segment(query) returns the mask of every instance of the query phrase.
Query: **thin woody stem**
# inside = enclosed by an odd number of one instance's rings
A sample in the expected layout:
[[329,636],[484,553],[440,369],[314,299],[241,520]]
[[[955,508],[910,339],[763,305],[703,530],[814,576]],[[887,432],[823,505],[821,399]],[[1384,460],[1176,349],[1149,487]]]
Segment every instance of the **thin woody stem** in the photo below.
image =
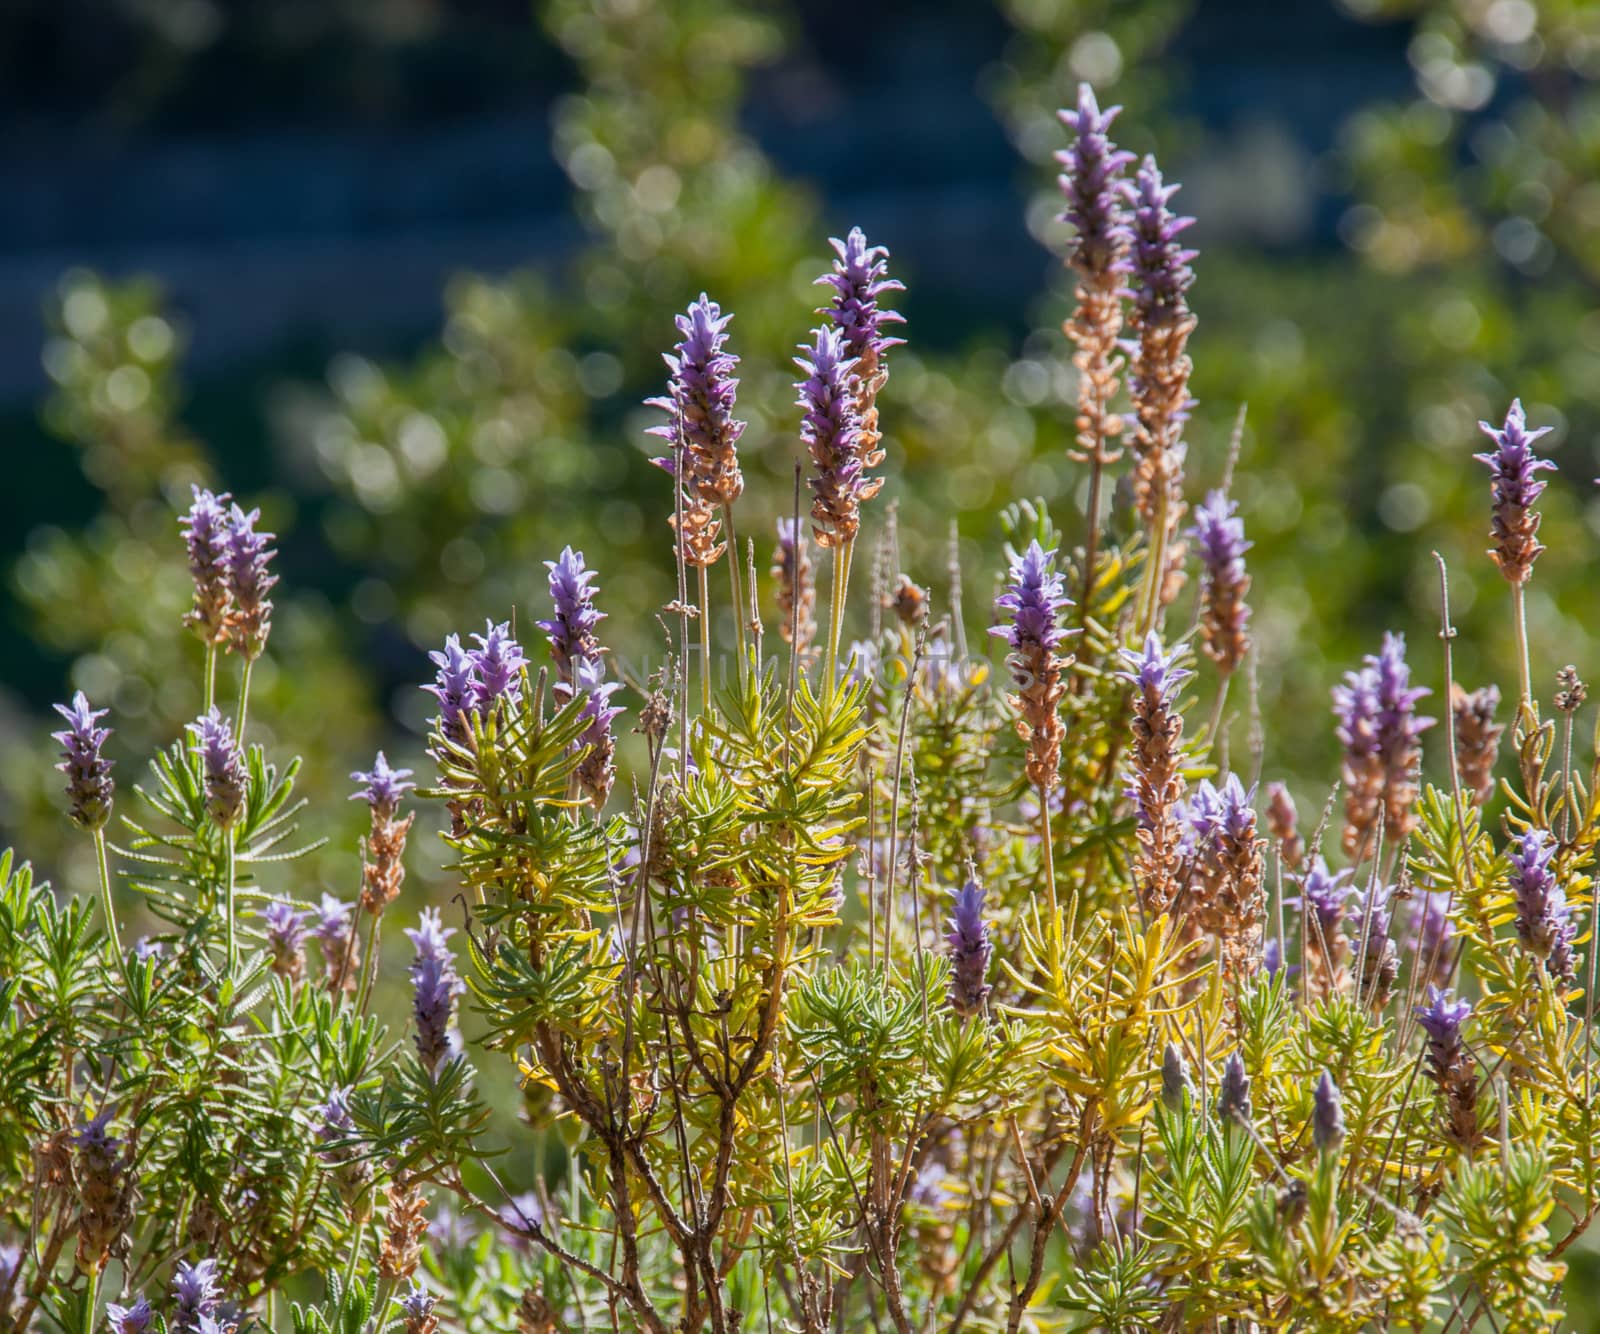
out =
[[854,539],[850,539],[833,548],[833,579],[831,595],[829,627],[823,687],[823,698],[832,699],[837,675],[838,651],[841,637]]
[[731,503],[722,506],[724,533],[727,545],[738,659],[737,667],[739,680],[743,682],[747,670],[746,621],[750,614],[749,606],[743,594],[738,547]]
[[1523,722],[1523,715],[1526,714],[1526,725],[1531,725],[1535,717],[1531,680],[1530,658],[1526,619],[1524,584],[1514,582],[1510,584],[1516,648],[1520,677],[1519,724]]
[[702,712],[709,714],[711,707],[711,649],[710,604],[707,567],[702,565],[698,567],[699,592],[702,702]]

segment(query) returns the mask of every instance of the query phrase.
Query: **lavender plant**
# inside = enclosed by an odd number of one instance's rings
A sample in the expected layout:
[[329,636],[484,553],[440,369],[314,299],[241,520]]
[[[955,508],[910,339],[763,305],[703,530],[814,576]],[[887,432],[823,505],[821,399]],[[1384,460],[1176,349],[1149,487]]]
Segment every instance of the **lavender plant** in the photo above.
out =
[[[349,862],[352,897],[301,904],[292,875],[296,768],[245,737],[251,669],[270,624],[270,552],[252,514],[198,491],[183,530],[195,583],[188,623],[206,646],[193,724],[114,807],[101,716],[81,695],[63,710],[67,817],[97,841],[100,894],[57,899],[8,856],[0,867],[0,1311],[14,1330],[293,1328],[299,1334],[608,1328],[729,1334],[758,1320],[815,1334],[852,1324],[923,1329],[1555,1329],[1566,1261],[1600,1210],[1592,929],[1600,770],[1578,771],[1572,735],[1584,692],[1569,669],[1546,722],[1525,673],[1511,763],[1500,766],[1491,687],[1458,704],[1447,590],[1436,662],[1392,636],[1333,692],[1342,787],[1313,833],[1281,783],[1260,788],[1270,736],[1237,768],[1218,722],[1250,635],[1244,532],[1224,491],[1196,508],[1194,616],[1183,620],[1187,443],[1191,262],[1153,162],[1125,190],[1092,93],[1069,118],[1082,463],[1098,475],[1126,419],[1143,531],[1121,543],[1100,532],[1097,488],[1066,531],[1043,499],[1010,506],[988,637],[920,571],[900,569],[893,506],[875,506],[895,404],[885,375],[887,255],[856,231],[836,245],[825,321],[806,340],[794,439],[812,463],[811,531],[833,557],[824,653],[811,653],[813,582],[799,515],[783,527],[766,597],[732,533],[743,490],[727,314],[702,296],[681,318],[664,400],[676,594],[665,608],[599,606],[603,574],[570,546],[546,564],[544,655],[525,652],[508,617],[432,653],[430,768],[416,786],[382,754],[352,777],[370,824]],[[433,804],[455,885],[441,902],[414,903],[404,875],[416,800]],[[600,631],[606,614],[677,628],[655,673],[614,666]],[[1505,455],[1534,437],[1520,417],[1497,436],[1494,532],[1532,540],[1531,496],[1500,484]],[[382,929],[398,919],[410,944],[404,1036],[387,1036]],[[115,932],[116,876],[158,927],[127,951]],[[217,707],[218,647],[238,651],[236,712]],[[1452,701],[1453,726],[1434,737],[1417,707],[1430,688]],[[878,537],[863,609],[850,554],[866,533]],[[968,645],[1002,641],[1009,692]],[[1134,336],[1125,406],[1114,337],[1125,318]],[[1217,670],[1203,699],[1188,624]],[[726,554],[732,577],[722,606],[705,572]]]

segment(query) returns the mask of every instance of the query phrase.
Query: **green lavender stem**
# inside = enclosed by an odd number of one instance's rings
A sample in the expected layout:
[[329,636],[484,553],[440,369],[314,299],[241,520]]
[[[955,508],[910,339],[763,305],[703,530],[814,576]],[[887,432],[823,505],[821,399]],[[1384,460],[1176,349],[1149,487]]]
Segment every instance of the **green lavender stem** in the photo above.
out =
[[847,590],[854,539],[833,548],[833,579],[831,595],[829,628],[823,687],[824,699],[831,699],[834,692],[837,674],[838,652],[842,631]]
[[92,832],[96,854],[98,877],[103,910],[110,942],[117,957],[122,959],[122,949],[115,914],[104,831],[97,828]]
[[247,656],[244,660],[241,682],[235,737],[238,744],[243,749],[249,698],[253,668],[253,659]]

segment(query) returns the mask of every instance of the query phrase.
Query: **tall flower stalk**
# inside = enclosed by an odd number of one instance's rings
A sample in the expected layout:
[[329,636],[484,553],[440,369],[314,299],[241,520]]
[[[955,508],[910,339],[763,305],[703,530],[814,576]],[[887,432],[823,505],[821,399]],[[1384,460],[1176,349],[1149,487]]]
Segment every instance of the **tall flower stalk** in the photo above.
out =
[[1182,754],[1183,719],[1176,705],[1179,686],[1193,674],[1178,665],[1178,651],[1166,652],[1155,632],[1146,635],[1142,651],[1127,649],[1120,651],[1127,668],[1118,677],[1134,686],[1131,767],[1131,794],[1135,805],[1137,850],[1134,857],[1134,878],[1144,910],[1152,917],[1169,909],[1178,892],[1184,852]]
[[1208,744],[1215,744],[1231,679],[1252,646],[1249,630],[1250,609],[1246,601],[1251,582],[1243,556],[1254,545],[1245,538],[1243,523],[1237,516],[1238,507],[1223,490],[1212,491],[1195,512],[1195,522],[1189,533],[1196,543],[1202,569],[1200,596],[1200,625],[1203,651],[1217,665],[1221,678],[1207,734]]
[[699,571],[703,707],[710,709],[711,651],[708,569],[732,545],[729,565],[740,674],[745,671],[745,611],[735,533],[732,524],[732,507],[744,488],[736,447],[746,424],[732,415],[737,395],[736,357],[725,350],[727,324],[733,319],[703,293],[675,322],[682,338],[664,358],[670,373],[667,394],[647,401],[671,414],[671,422],[651,429],[651,434],[668,441],[673,452],[654,461],[674,478],[678,503],[671,518],[683,562]]
[[1073,361],[1078,371],[1075,462],[1087,462],[1091,471],[1086,523],[1082,605],[1088,615],[1097,552],[1104,469],[1120,456],[1113,443],[1122,430],[1122,419],[1111,410],[1124,360],[1117,348],[1123,321],[1123,276],[1127,271],[1131,236],[1123,174],[1135,155],[1116,148],[1107,134],[1121,108],[1100,109],[1091,86],[1080,84],[1076,109],[1057,112],[1060,119],[1074,135],[1072,146],[1055,154],[1063,169],[1058,179],[1066,204],[1062,218],[1075,229],[1065,260],[1076,276],[1075,309],[1063,330],[1076,346]]
[[879,493],[884,479],[867,477],[867,470],[883,463],[878,398],[888,378],[887,352],[904,341],[887,333],[887,326],[903,323],[903,316],[880,305],[885,294],[903,290],[903,283],[888,276],[888,248],[869,245],[861,228],[852,228],[845,238],[830,240],[836,255],[831,270],[815,282],[832,290],[832,300],[816,313],[828,315],[830,324],[814,331],[813,342],[796,361],[807,377],[797,388],[803,413],[802,436],[813,458],[813,526],[819,544],[833,551],[831,600],[824,689],[833,692],[854,543],[859,527],[859,506]]
[[1194,279],[1191,263],[1197,252],[1184,248],[1178,238],[1195,220],[1173,214],[1168,203],[1180,187],[1166,184],[1153,157],[1146,156],[1138,169],[1132,189],[1132,241],[1129,290],[1133,301],[1131,386],[1134,403],[1133,432],[1135,499],[1151,542],[1139,626],[1145,634],[1155,627],[1163,606],[1177,590],[1180,550],[1172,550],[1172,537],[1183,515],[1182,484],[1186,448],[1182,431],[1194,404],[1188,388],[1192,366],[1185,347],[1196,323],[1185,296]]
[[1479,428],[1493,443],[1493,449],[1473,456],[1491,470],[1492,523],[1491,532],[1494,544],[1489,552],[1511,589],[1514,627],[1520,675],[1519,718],[1533,719],[1534,711],[1524,600],[1524,591],[1537,558],[1545,549],[1537,537],[1542,515],[1532,507],[1547,485],[1538,475],[1542,471],[1555,471],[1555,464],[1534,454],[1533,445],[1552,428],[1528,429],[1521,400],[1514,400],[1500,429],[1482,421]]
[[1059,613],[1071,603],[1064,593],[1065,578],[1054,566],[1054,550],[1046,552],[1036,540],[1012,560],[1007,588],[995,601],[996,614],[1005,619],[990,634],[1005,639],[1011,649],[1008,659],[1015,689],[1010,701],[1018,713],[1017,734],[1027,743],[1026,776],[1039,794],[1042,853],[1051,913],[1051,939],[1056,940],[1060,929],[1050,816],[1049,792],[1058,785],[1064,727],[1060,715],[1060,703],[1065,691],[1063,672],[1065,661],[1057,651],[1065,638]]
[[78,690],[69,706],[57,704],[53,707],[67,723],[66,728],[51,735],[62,747],[62,759],[56,768],[67,776],[66,791],[69,801],[69,817],[77,827],[90,834],[94,842],[102,907],[110,943],[119,960],[122,955],[109,874],[104,829],[111,815],[115,784],[111,774],[113,764],[102,752],[112,730],[97,723],[109,710],[93,710],[84,692]]
[[183,619],[206,647],[202,711],[209,711],[214,703],[216,658],[219,647],[227,643],[233,598],[229,578],[229,493],[216,494],[195,484],[190,510],[180,518],[194,590],[191,607]]

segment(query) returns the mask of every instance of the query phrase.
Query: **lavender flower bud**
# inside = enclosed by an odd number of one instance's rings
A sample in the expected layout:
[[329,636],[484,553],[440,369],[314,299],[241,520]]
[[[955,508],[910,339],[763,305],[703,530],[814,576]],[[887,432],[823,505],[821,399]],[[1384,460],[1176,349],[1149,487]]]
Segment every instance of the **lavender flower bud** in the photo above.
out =
[[1495,786],[1493,773],[1504,725],[1495,723],[1494,717],[1500,702],[1500,691],[1492,683],[1469,693],[1452,681],[1451,690],[1451,709],[1455,735],[1457,763],[1461,784],[1475,805],[1482,807],[1493,795]]
[[554,617],[536,623],[548,637],[559,680],[570,685],[573,678],[573,665],[576,660],[597,658],[604,652],[597,635],[598,624],[607,617],[595,605],[595,572],[587,568],[583,554],[567,545],[556,561],[547,561],[549,591],[554,605]]
[[1325,1153],[1336,1151],[1343,1140],[1346,1132],[1340,1091],[1328,1071],[1324,1070],[1319,1077],[1314,1090],[1312,1121],[1313,1142],[1319,1151]]
[[192,486],[193,501],[188,513],[178,521],[183,532],[194,589],[193,604],[183,620],[205,644],[216,646],[227,642],[229,614],[232,604],[228,567],[230,553],[228,507],[231,497],[228,493],[217,495],[198,486]]
[[459,1036],[453,1032],[452,1025],[455,998],[467,989],[456,972],[453,955],[446,942],[455,930],[443,927],[438,909],[424,909],[419,927],[405,929],[415,948],[415,957],[410,970],[414,991],[415,1044],[424,1069],[436,1073],[441,1065],[459,1050]]
[[1297,828],[1297,812],[1293,798],[1287,787],[1281,782],[1268,783],[1266,817],[1269,831],[1276,842],[1284,868],[1290,871],[1298,870],[1304,858],[1305,846]]
[[777,540],[771,572],[777,586],[775,599],[779,614],[779,632],[784,641],[790,643],[803,664],[808,659],[817,628],[815,617],[816,585],[809,540],[803,527],[791,518],[780,517],[777,521]]
[[[123,1306],[116,1303],[108,1303],[105,1309],[107,1325],[112,1334],[146,1334],[152,1325],[153,1313],[148,1300],[142,1295],[138,1295],[131,1306]],[[0,1286],[4,1286],[3,1276],[0,1276]]]
[[1536,558],[1546,549],[1537,539],[1541,516],[1531,508],[1547,484],[1536,476],[1541,471],[1555,471],[1555,464],[1534,454],[1533,445],[1552,428],[1529,431],[1520,400],[1514,400],[1507,414],[1503,428],[1498,430],[1485,421],[1479,427],[1494,443],[1495,449],[1473,456],[1491,469],[1492,517],[1491,534],[1496,545],[1489,551],[1507,582],[1520,585],[1528,581]]
[[399,1302],[403,1317],[404,1334],[433,1334],[439,1324],[435,1316],[436,1299],[419,1284],[413,1283],[412,1287]]
[[974,878],[970,880],[953,895],[954,908],[946,938],[952,963],[949,1000],[952,1009],[961,1017],[968,1018],[981,1012],[992,988],[985,980],[993,951],[988,926],[981,917],[986,891]]
[[1178,652],[1165,653],[1157,634],[1148,634],[1141,653],[1124,648],[1120,655],[1130,669],[1116,675],[1136,687],[1133,706],[1132,788],[1137,820],[1137,848],[1134,861],[1135,878],[1146,912],[1154,914],[1166,911],[1176,895],[1183,848],[1182,807],[1182,717],[1176,706],[1178,687],[1193,674],[1178,665]]
[[299,910],[290,902],[276,901],[268,906],[264,915],[266,939],[273,973],[288,980],[297,980],[303,975],[306,926],[312,914]]
[[609,703],[611,696],[620,688],[620,683],[605,682],[603,660],[596,658],[575,662],[573,687],[558,686],[558,695],[586,695],[582,713],[586,725],[576,744],[585,749],[575,774],[579,787],[588,797],[594,809],[599,812],[608,798],[615,779],[613,722],[624,710]]
[[853,540],[860,527],[860,505],[876,496],[883,486],[883,478],[868,478],[865,470],[882,462],[882,453],[864,442],[857,402],[860,393],[856,359],[848,353],[848,345],[839,330],[825,327],[816,330],[814,346],[801,348],[805,355],[794,360],[807,377],[798,384],[798,402],[803,411],[801,435],[810,453],[815,474],[811,479],[813,532],[823,547],[843,546]]
[[1251,582],[1245,568],[1244,553],[1254,545],[1245,539],[1242,521],[1236,516],[1238,506],[1222,491],[1212,491],[1195,513],[1195,523],[1190,532],[1195,541],[1203,568],[1201,632],[1205,651],[1225,675],[1235,671],[1249,651],[1251,640],[1247,629],[1251,611],[1245,601]]
[[361,906],[367,913],[378,914],[398,897],[404,877],[403,855],[407,834],[415,816],[410,814],[403,820],[396,819],[402,795],[416,786],[406,780],[413,771],[409,769],[393,770],[380,750],[371,772],[353,772],[350,777],[364,785],[350,799],[367,801],[371,811],[371,822],[364,848]]
[[1058,117],[1075,135],[1071,148],[1055,155],[1064,170],[1058,180],[1066,202],[1062,219],[1072,225],[1076,233],[1069,247],[1067,262],[1085,276],[1118,272],[1124,267],[1131,236],[1125,201],[1124,173],[1134,154],[1115,148],[1107,134],[1122,108],[1113,106],[1102,112],[1088,83],[1079,83],[1077,110],[1059,110]]
[[353,989],[360,961],[359,946],[351,904],[323,892],[320,902],[317,924],[312,933],[319,942],[324,960],[325,984],[331,992],[347,991]]
[[1452,1000],[1450,992],[1430,986],[1428,1004],[1415,1009],[1418,1022],[1427,1034],[1427,1072],[1438,1090],[1445,1107],[1445,1131],[1449,1141],[1470,1152],[1482,1141],[1477,1112],[1478,1084],[1473,1061],[1462,1039],[1462,1025],[1472,1012],[1471,1004],[1463,1000]]
[[243,813],[246,799],[247,781],[243,760],[230,724],[215,707],[189,726],[201,761],[208,813],[217,826],[224,830],[231,828]]
[[226,561],[228,582],[234,606],[228,618],[230,647],[252,661],[259,656],[268,641],[273,604],[266,596],[279,580],[269,569],[270,559],[278,553],[268,545],[275,535],[256,531],[260,510],[245,511],[236,503],[231,506],[228,521]]
[[440,712],[436,721],[442,736],[448,741],[458,745],[466,744],[470,730],[469,719],[480,695],[481,683],[478,674],[478,664],[471,654],[462,650],[458,635],[450,635],[446,640],[444,650],[430,652],[430,658],[437,668],[435,683],[422,688],[438,700]]
[[1251,1086],[1249,1077],[1239,1052],[1230,1053],[1224,1064],[1218,1099],[1218,1117],[1224,1125],[1236,1120],[1249,1124],[1252,1116]]
[[414,771],[408,768],[392,769],[381,749],[376,756],[373,769],[369,772],[356,771],[351,773],[350,778],[363,786],[349,799],[366,801],[377,819],[392,820],[398,811],[399,802],[405,793],[415,788],[415,784],[408,781]]
[[1175,1045],[1169,1041],[1164,1047],[1161,1074],[1161,1101],[1168,1112],[1178,1113],[1188,1104],[1192,1092],[1188,1067],[1181,1053]]
[[86,833],[102,829],[110,818],[115,785],[110,773],[114,763],[104,758],[102,749],[112,730],[95,725],[98,719],[106,715],[108,710],[93,710],[83,691],[77,691],[70,706],[56,704],[54,709],[66,720],[68,727],[51,735],[62,747],[62,762],[55,767],[67,776],[66,791],[69,801],[69,818]]
[[1016,689],[1011,702],[1018,713],[1017,732],[1028,743],[1027,778],[1033,786],[1048,790],[1059,782],[1060,748],[1065,729],[1058,712],[1064,692],[1063,659],[1055,652],[1066,635],[1059,623],[1060,611],[1070,603],[1064,592],[1064,577],[1054,568],[1054,551],[1045,552],[1036,540],[1021,555],[1012,558],[1008,588],[995,601],[996,614],[1009,619],[1009,624],[993,627],[991,634],[1006,639],[1012,651],[1008,659]]
[[79,1214],[76,1262],[80,1271],[87,1274],[102,1271],[124,1234],[131,1217],[131,1183],[126,1172],[131,1162],[121,1139],[107,1130],[112,1110],[105,1108],[76,1131],[74,1172],[78,1193]]
[[171,1329],[199,1334],[201,1321],[215,1316],[220,1300],[216,1277],[217,1263],[214,1259],[204,1259],[194,1263],[179,1261],[176,1268],[172,1289],[174,1305]]
[[466,657],[471,661],[475,674],[473,707],[480,716],[488,717],[495,704],[503,699],[513,705],[521,695],[521,672],[525,659],[520,644],[510,635],[509,623],[494,624],[492,620],[486,623],[486,634],[471,636],[479,647],[467,651]]
[[335,1192],[346,1208],[353,1209],[364,1200],[373,1175],[371,1164],[359,1154],[357,1146],[350,1142],[356,1135],[356,1126],[349,1107],[350,1088],[330,1088],[326,1101],[315,1111],[319,1119],[316,1129],[319,1157],[330,1167]]
[[1551,866],[1559,846],[1546,830],[1530,827],[1521,835],[1511,855],[1511,887],[1515,896],[1517,915],[1514,923],[1518,936],[1529,953],[1539,960],[1552,976],[1563,982],[1571,980],[1575,962],[1571,946],[1577,931],[1566,895]]

